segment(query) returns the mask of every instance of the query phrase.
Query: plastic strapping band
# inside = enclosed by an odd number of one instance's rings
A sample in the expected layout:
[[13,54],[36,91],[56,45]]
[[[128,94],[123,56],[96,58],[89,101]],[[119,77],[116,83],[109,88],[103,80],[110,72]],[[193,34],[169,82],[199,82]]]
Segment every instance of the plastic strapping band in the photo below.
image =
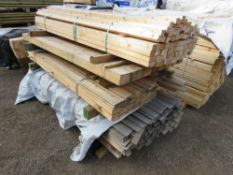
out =
[[88,77],[86,77],[82,78],[79,82],[76,83],[76,91],[78,94],[78,88],[81,84],[82,82],[88,79]]
[[107,31],[105,34],[105,52],[107,52],[108,40],[108,36],[110,28],[113,26],[113,22],[111,22]]
[[75,18],[73,25],[73,40],[77,41],[77,33],[78,23],[76,26],[77,19],[79,18]]

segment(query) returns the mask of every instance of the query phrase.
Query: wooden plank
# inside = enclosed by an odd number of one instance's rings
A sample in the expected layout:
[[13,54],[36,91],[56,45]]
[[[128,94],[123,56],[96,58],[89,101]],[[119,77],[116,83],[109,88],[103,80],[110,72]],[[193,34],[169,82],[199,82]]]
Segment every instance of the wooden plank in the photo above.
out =
[[[159,92],[163,98],[156,97],[153,101],[158,102],[153,104],[156,105],[160,104],[159,100],[166,104],[166,99],[170,99],[172,102],[172,107],[165,109],[166,113],[159,114],[159,117],[151,122],[144,122],[139,119],[147,119],[147,116],[143,114],[140,114],[141,109],[140,109],[124,119],[116,125],[120,125],[124,126],[126,124],[133,129],[127,135],[127,140],[125,141],[120,137],[111,132],[112,128],[107,131],[100,139],[106,141],[110,145],[122,155],[120,156],[130,156],[135,148],[138,150],[144,147],[144,146],[148,146],[152,143],[155,138],[161,134],[165,135],[169,132],[171,132],[178,127],[182,114],[182,108],[180,104],[180,100],[176,98],[172,98],[168,95],[163,92]],[[134,122],[138,126],[143,123],[144,124],[140,126],[140,130],[138,127],[137,129],[132,126],[133,121],[132,119],[135,119]],[[124,128],[119,127],[117,131],[124,133]],[[147,104],[142,107],[148,107],[148,104]],[[153,115],[153,111],[152,110],[150,114]],[[128,123],[130,120],[132,123]],[[176,104],[179,103],[179,105]]]
[[98,149],[95,153],[96,157],[99,159],[101,159],[108,154],[108,151],[105,146],[104,148],[102,145],[102,147]]
[[221,86],[224,81],[225,69],[225,65],[224,60],[221,56],[220,52],[212,42],[203,37],[199,37],[196,45],[194,49],[192,54],[188,55],[183,61],[182,63],[173,66],[170,70],[174,71],[175,75],[186,80],[186,90],[182,91],[178,90],[176,95],[181,98],[190,105],[196,108],[199,108],[206,103],[211,95]]
[[[131,88],[131,93],[133,94],[132,99],[125,99],[120,96],[107,88],[100,85],[95,79],[90,78],[94,75],[82,70],[75,66],[49,53],[43,51],[37,52],[30,51],[29,54],[30,59],[37,63],[44,69],[52,76],[63,84],[75,93],[76,93],[86,101],[90,105],[98,111],[104,116],[110,120],[113,120],[123,116],[139,106],[140,106],[151,100],[156,94],[157,88],[157,84],[149,79],[146,81],[150,82],[151,86],[148,90],[143,91],[139,92],[135,89]],[[126,85],[121,87],[126,89],[131,85]]]
[[108,151],[112,153],[117,159],[121,158],[121,156],[122,156],[120,152],[118,151],[110,144],[103,139],[100,139],[101,145],[102,143],[105,147],[106,149],[107,147]]
[[141,130],[141,127],[136,124],[133,122],[127,119],[123,120],[122,123],[124,123],[124,124],[132,129],[137,132]]
[[26,64],[30,62],[29,61],[27,53],[24,47],[25,42],[22,37],[19,37],[15,38],[11,38],[9,41],[11,48],[20,65]]
[[120,123],[115,125],[114,126],[113,128],[126,137],[128,137],[133,131],[133,130],[126,126]]

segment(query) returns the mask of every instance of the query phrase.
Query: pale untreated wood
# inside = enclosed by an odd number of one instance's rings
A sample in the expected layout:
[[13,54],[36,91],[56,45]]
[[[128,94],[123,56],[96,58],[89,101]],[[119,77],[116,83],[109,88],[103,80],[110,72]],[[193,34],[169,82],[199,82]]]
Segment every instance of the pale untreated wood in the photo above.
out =
[[[157,67],[168,66],[180,61],[186,55],[191,52],[196,41],[197,32],[196,28],[189,23],[186,18],[162,17],[154,18],[156,17],[151,18],[151,24],[139,21],[142,19],[146,20],[146,17],[135,17],[133,18],[110,12],[90,11],[61,6],[53,6],[37,11],[36,22],[37,27],[63,37],[88,46],[120,57],[146,67]],[[117,20],[113,21],[112,22],[110,17]]]
[[[179,100],[161,91],[151,102],[145,105],[139,109],[135,112],[128,116],[119,123],[113,126],[100,138],[100,142],[117,158],[124,156],[130,156],[135,149],[140,150],[145,146],[149,146],[157,136],[164,135],[172,131],[177,128],[181,119],[182,113],[182,108]],[[138,117],[139,113],[142,116]]]
[[[129,113],[129,112],[151,100],[156,94],[157,89],[157,85],[156,80],[148,79],[143,79],[131,84],[120,87],[113,85],[106,87],[99,84],[96,76],[81,69],[75,66],[68,62],[63,60],[56,56],[46,52],[42,51],[30,51],[29,54],[30,59],[37,63],[39,65],[52,76],[63,84],[71,90],[76,93],[104,116],[110,120],[113,120],[123,116],[124,115]],[[131,94],[130,98],[123,98],[130,94]]]
[[221,56],[220,52],[215,46],[212,42],[203,37],[199,37],[196,45],[192,53],[185,58],[184,58],[183,62],[173,66],[170,70],[174,71],[175,75],[186,80],[186,90],[184,91],[177,90],[176,95],[181,98],[185,101],[190,105],[196,108],[199,108],[207,102],[209,98],[223,83],[225,79],[225,65],[223,56]]
[[64,3],[74,3],[87,4],[93,4],[93,6],[96,2],[96,0],[63,0]]
[[[145,68],[141,66],[131,63],[116,57],[110,54],[107,54],[79,44],[70,42],[61,38],[47,34],[47,35],[42,31],[37,31],[39,32],[34,31],[24,35],[24,39],[35,45],[52,53],[68,61],[89,71],[117,85],[122,85],[138,80],[151,74],[152,70],[151,68]],[[42,32],[42,34],[39,33]]]

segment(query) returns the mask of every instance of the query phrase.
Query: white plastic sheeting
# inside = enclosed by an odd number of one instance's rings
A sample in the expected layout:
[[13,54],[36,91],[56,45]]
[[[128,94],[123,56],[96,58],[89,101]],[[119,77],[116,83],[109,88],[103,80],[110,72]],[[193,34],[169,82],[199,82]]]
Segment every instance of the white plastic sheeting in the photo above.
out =
[[233,11],[233,5],[232,0],[210,0],[206,1],[200,0],[168,0],[167,5],[167,9],[177,10],[180,11],[186,11],[191,13],[200,14],[208,14],[211,16],[224,17],[230,17]]
[[[107,130],[113,125],[121,121],[125,116],[118,120],[113,122],[108,120],[100,115],[92,119],[88,120],[84,117],[83,113],[83,109],[87,104],[76,94],[71,91],[60,83],[54,79],[44,71],[41,69],[37,69],[39,70],[33,71],[29,70],[23,79],[20,84],[17,98],[15,104],[17,104],[30,99],[35,96],[39,101],[43,103],[47,103],[55,110],[60,126],[64,129],[68,129],[74,126],[76,126],[80,129],[81,133],[79,140],[80,142],[74,149],[71,158],[74,161],[81,161],[85,156],[87,152],[94,140],[98,138]],[[133,110],[129,113],[134,112]]]
[[151,10],[147,8],[138,9],[132,8],[126,8],[128,9],[114,7],[114,11],[125,15],[160,16],[186,16],[192,23],[197,25],[200,29],[200,33],[210,39],[224,55],[226,64],[227,64],[226,69],[226,73],[229,74],[233,67],[233,56],[232,58],[233,52],[233,0],[210,0],[206,1],[200,0],[167,0],[167,10]]

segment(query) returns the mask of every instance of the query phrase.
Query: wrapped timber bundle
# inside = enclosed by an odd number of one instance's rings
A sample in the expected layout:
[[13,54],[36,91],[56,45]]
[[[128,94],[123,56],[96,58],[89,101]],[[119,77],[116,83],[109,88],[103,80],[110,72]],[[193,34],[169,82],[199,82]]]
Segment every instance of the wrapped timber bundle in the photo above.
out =
[[120,14],[114,13],[111,11],[94,11],[79,9],[75,9],[74,7],[60,6],[50,6],[45,9],[41,9],[37,13],[35,21],[37,27],[70,40],[80,43],[93,48],[119,57],[134,63],[147,67],[155,67],[157,68],[174,64],[182,60],[182,58],[192,51],[193,48],[196,41],[197,33],[197,29],[184,17],[179,18],[168,16],[169,17],[160,16],[156,17],[140,16],[127,16]]
[[40,50],[36,50],[34,51],[29,51],[29,58],[40,66],[52,76],[75,93],[76,93],[84,100],[95,109],[104,116],[110,120],[114,120],[119,118],[127,114],[146,103],[153,99],[156,95],[157,90],[158,86],[155,78],[147,78],[141,79],[135,82],[122,86],[117,86],[110,83],[70,63],[50,53]]
[[182,110],[179,99],[170,96],[163,92],[159,92],[156,98],[136,111],[128,116],[123,120],[119,123],[110,128],[100,139],[100,141],[106,148],[108,150],[117,158],[124,156],[130,156],[133,150],[140,150],[145,146],[149,146],[156,137],[167,134],[169,132],[171,132],[178,127],[180,121],[182,116]]
[[[22,36],[23,33],[27,33],[28,32],[28,28],[14,28],[10,29],[0,29],[0,65],[1,67],[5,67],[7,69],[11,69],[18,68],[21,62],[19,61],[17,56],[16,56],[14,51],[12,50],[11,45],[13,45],[14,44],[10,42],[11,39]],[[22,42],[17,45],[18,48],[22,48],[23,43]],[[22,56],[21,54],[20,57]]]
[[211,41],[201,37],[199,37],[196,45],[192,53],[185,58],[182,62],[170,68],[170,70],[174,71],[176,76],[186,80],[186,90],[184,91],[177,90],[177,96],[181,98],[185,101],[190,105],[196,108],[200,108],[202,106],[207,102],[209,98],[223,83],[225,79],[225,66],[224,59],[220,52]]
[[0,27],[3,26],[1,27],[16,25],[22,25],[26,24],[29,25],[35,22],[34,21],[34,20],[36,12],[38,8],[45,7],[48,5],[55,5],[62,4],[63,1],[61,0],[0,0]]

